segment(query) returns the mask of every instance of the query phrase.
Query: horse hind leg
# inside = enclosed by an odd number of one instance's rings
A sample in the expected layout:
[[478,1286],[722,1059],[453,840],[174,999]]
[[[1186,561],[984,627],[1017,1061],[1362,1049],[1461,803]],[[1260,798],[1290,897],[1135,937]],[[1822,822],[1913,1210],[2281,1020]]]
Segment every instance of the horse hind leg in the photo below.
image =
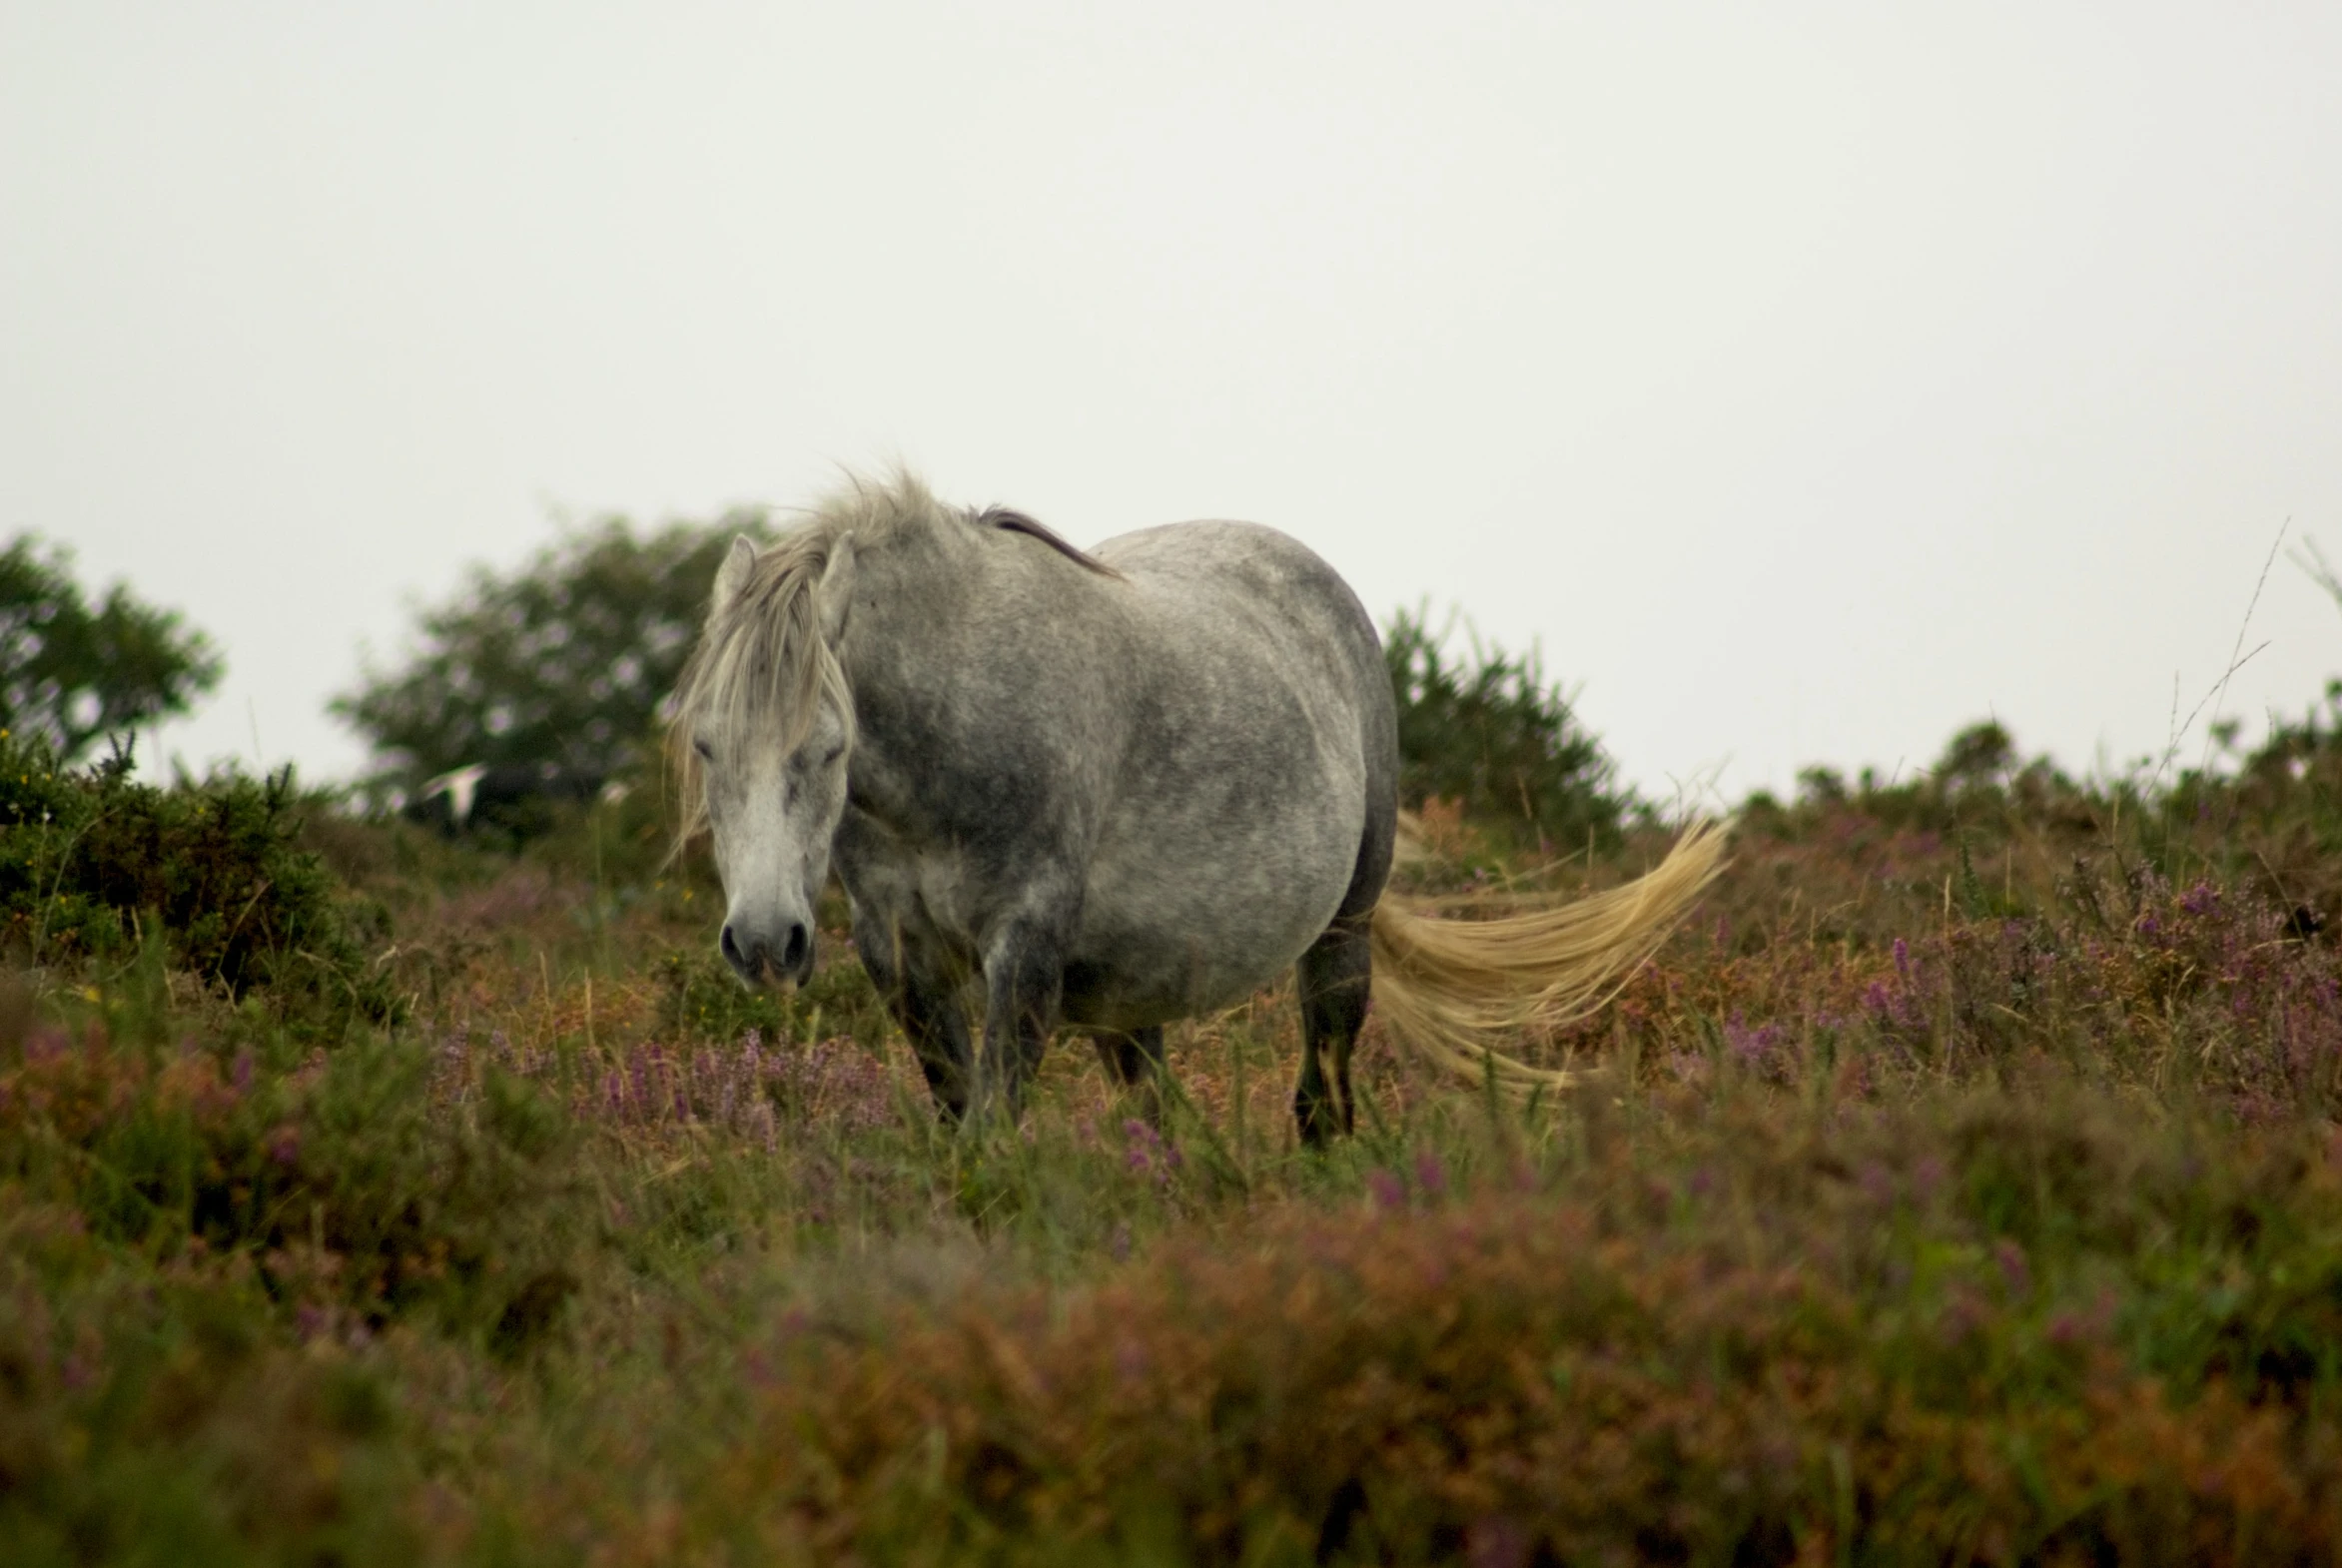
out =
[[1125,1091],[1136,1091],[1140,1097],[1142,1113],[1149,1125],[1160,1129],[1164,1117],[1163,1078],[1165,1067],[1164,1031],[1160,1025],[1129,1031],[1095,1031],[1092,1039],[1111,1078]]
[[[1369,913],[1340,917],[1304,952],[1296,967],[1303,1036],[1302,1065],[1294,1096],[1294,1110],[1301,1140],[1314,1148],[1336,1133],[1347,1134],[1353,1130],[1353,1102],[1350,1072],[1351,1053],[1367,1012],[1371,974]],[[1329,1083],[1322,1057],[1329,1050],[1332,1058]]]

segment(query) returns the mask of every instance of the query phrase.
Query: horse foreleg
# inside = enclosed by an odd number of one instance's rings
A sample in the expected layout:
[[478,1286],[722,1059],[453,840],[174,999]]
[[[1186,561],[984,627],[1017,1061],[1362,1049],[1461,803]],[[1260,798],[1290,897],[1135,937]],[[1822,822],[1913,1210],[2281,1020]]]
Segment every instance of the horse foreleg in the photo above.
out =
[[1093,1038],[1102,1061],[1120,1088],[1139,1091],[1142,1097],[1142,1113],[1150,1126],[1161,1127],[1164,1112],[1162,1079],[1165,1068],[1164,1031],[1160,1025],[1129,1031],[1097,1031]]
[[909,1040],[939,1110],[951,1122],[963,1120],[971,1103],[972,1042],[966,1016],[955,993],[938,993],[914,984],[902,988],[894,995],[894,1013]]
[[970,1030],[958,987],[918,945],[905,943],[899,930],[876,921],[856,921],[855,942],[867,972],[910,1043],[938,1107],[948,1120],[960,1121],[968,1109],[973,1065]]
[[[1301,1139],[1314,1147],[1336,1132],[1348,1135],[1354,1127],[1349,1059],[1368,1007],[1371,967],[1367,917],[1337,919],[1302,956],[1295,967],[1304,1041],[1302,1065],[1294,1096],[1294,1109]],[[1330,1050],[1333,1076],[1329,1086],[1320,1055]]]
[[1013,1121],[1020,1115],[1023,1082],[1036,1069],[1059,1018],[1063,987],[1063,943],[1036,921],[1016,921],[992,944],[985,956],[987,1015],[978,1069],[975,1100],[980,1109],[997,1101]]

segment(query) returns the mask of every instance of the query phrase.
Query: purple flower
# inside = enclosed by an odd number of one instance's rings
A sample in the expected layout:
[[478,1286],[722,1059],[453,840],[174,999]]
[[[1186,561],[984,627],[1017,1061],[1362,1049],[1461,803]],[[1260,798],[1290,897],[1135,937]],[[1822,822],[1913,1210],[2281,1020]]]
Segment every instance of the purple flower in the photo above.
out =
[[1492,1516],[1474,1521],[1465,1531],[1465,1559],[1471,1568],[1525,1568],[1531,1559],[1531,1539],[1520,1526],[1508,1518]]
[[1162,1150],[1163,1141],[1153,1128],[1133,1117],[1122,1125],[1122,1163],[1141,1173],[1155,1170],[1155,1150]]
[[1176,1147],[1169,1147],[1159,1132],[1145,1121],[1134,1118],[1125,1121],[1123,1129],[1127,1144],[1126,1162],[1131,1171],[1141,1174],[1154,1174],[1160,1183],[1168,1183],[1171,1172],[1182,1163]]
[[1369,1192],[1377,1208],[1387,1212],[1403,1208],[1406,1201],[1405,1186],[1398,1176],[1386,1170],[1376,1169],[1368,1174],[1366,1181]]
[[1747,1067],[1761,1067],[1769,1062],[1782,1040],[1783,1032],[1778,1025],[1768,1024],[1752,1030],[1736,1015],[1724,1028],[1726,1046],[1738,1062]]
[[2003,1237],[1995,1246],[1995,1260],[2011,1295],[2020,1297],[2028,1294],[2030,1285],[2029,1266],[2023,1247],[2013,1239]]
[[1445,1192],[1447,1181],[1442,1164],[1433,1152],[1426,1150],[1417,1154],[1414,1164],[1414,1173],[1417,1185],[1428,1197],[1436,1197]]
[[1951,1347],[1962,1345],[1987,1323],[1988,1317],[1983,1304],[1967,1291],[1963,1289],[1956,1292],[1943,1310],[1938,1322],[1944,1342]]

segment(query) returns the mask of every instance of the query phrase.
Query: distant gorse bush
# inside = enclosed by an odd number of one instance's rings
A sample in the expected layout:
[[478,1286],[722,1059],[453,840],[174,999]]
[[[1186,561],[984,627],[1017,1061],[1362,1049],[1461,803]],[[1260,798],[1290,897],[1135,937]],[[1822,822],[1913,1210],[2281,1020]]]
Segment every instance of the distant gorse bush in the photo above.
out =
[[608,775],[638,757],[696,635],[721,554],[737,532],[762,533],[761,516],[735,513],[710,524],[677,521],[643,537],[624,518],[609,518],[546,549],[509,574],[478,566],[458,595],[421,613],[419,647],[400,669],[368,670],[359,687],[334,699],[331,710],[369,739],[385,772],[407,785],[464,766],[558,768],[572,775]]
[[1412,806],[1434,797],[1454,802],[1477,818],[1510,823],[1532,842],[1581,843],[1590,832],[1606,842],[1615,840],[1628,800],[1597,740],[1582,729],[1562,692],[1547,681],[1537,654],[1510,655],[1498,645],[1474,642],[1469,662],[1452,662],[1447,651],[1454,622],[1434,634],[1423,611],[1400,610],[1383,632],[1384,650],[1397,703],[1402,802]]

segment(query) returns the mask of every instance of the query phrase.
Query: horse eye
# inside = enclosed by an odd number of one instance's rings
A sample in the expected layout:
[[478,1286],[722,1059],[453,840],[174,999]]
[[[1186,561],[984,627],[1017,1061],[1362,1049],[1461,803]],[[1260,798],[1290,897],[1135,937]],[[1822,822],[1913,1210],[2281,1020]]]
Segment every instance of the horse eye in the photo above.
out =
[[704,739],[695,738],[692,743],[695,751],[703,760],[711,762],[714,760],[712,746]]

